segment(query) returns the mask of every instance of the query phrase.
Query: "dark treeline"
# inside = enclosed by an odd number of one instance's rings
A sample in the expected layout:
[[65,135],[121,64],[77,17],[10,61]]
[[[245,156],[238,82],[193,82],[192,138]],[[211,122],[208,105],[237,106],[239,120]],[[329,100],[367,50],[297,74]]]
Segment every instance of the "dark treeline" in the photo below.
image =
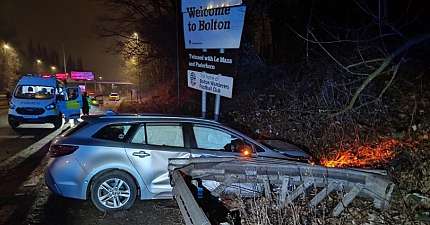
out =
[[[430,19],[427,12],[420,1],[356,0],[341,1],[295,0],[243,0],[248,7],[245,27],[240,54],[241,64],[258,65],[283,65],[301,62],[310,62],[311,56],[322,55],[335,58],[333,62],[345,67],[353,63],[386,57],[395,49],[414,37],[430,31],[426,23]],[[126,60],[134,57],[142,67],[148,66],[152,69],[145,70],[146,78],[155,82],[168,79],[174,79],[176,66],[176,32],[179,27],[179,48],[183,50],[181,15],[177,16],[178,10],[177,1],[171,0],[132,0],[128,1],[116,0],[100,0],[108,10],[108,14],[101,19],[99,30],[102,37],[114,37],[118,43],[111,49],[122,54]],[[248,71],[237,71],[240,73],[251,75]],[[133,35],[136,31],[139,35],[137,39]],[[182,50],[179,57],[185,58]],[[251,69],[259,69],[252,65]]]
[[[242,39],[241,49],[228,51],[236,51],[239,55],[236,68],[233,100],[223,99],[223,109],[225,114],[238,110],[242,113],[233,115],[234,120],[238,120],[235,115],[250,115],[250,119],[245,116],[244,121],[253,121],[252,112],[261,115],[276,109],[281,111],[279,120],[284,122],[288,118],[301,126],[295,130],[309,133],[298,135],[294,134],[297,141],[306,146],[321,145],[321,141],[315,139],[312,144],[307,137],[311,134],[315,137],[320,137],[328,127],[334,128],[330,121],[344,114],[349,120],[341,124],[347,129],[354,129],[359,122],[371,126],[384,123],[388,112],[394,109],[396,98],[401,93],[409,93],[414,96],[423,95],[423,89],[408,89],[427,79],[423,74],[429,70],[429,36],[430,30],[428,9],[423,1],[355,0],[320,1],[314,0],[244,0],[247,10],[244,32]],[[140,72],[132,71],[139,76],[140,84],[155,85],[163,81],[176,79],[176,31],[179,30],[179,42],[181,69],[181,87],[187,91],[185,71],[186,57],[183,45],[182,20],[177,6],[178,1],[170,0],[100,0],[108,10],[107,15],[100,20],[100,36],[116,39],[117,43],[112,49],[131,62]],[[196,104],[187,104],[198,107],[199,93],[194,91]],[[291,130],[287,134],[277,133],[284,137],[292,137]],[[279,123],[286,128],[295,124]],[[275,114],[260,118],[278,118]],[[340,138],[329,138],[334,144]],[[386,105],[394,106],[389,111]],[[268,135],[274,135],[272,128]]]
[[[33,41],[23,41],[23,38],[19,36],[16,30],[16,22],[13,17],[8,17],[7,11],[9,10],[8,5],[1,1],[0,8],[0,92],[9,91],[15,86],[15,82],[21,75],[30,73],[49,74],[64,71],[63,64],[63,55],[60,46],[49,46],[44,43]],[[84,65],[81,58],[69,54],[66,56],[67,70],[85,70]],[[53,71],[51,67],[56,67]]]
[[[0,29],[0,92],[9,91],[15,86],[15,83],[20,76],[24,74],[52,74],[62,72],[64,71],[64,61],[62,52],[54,48],[49,48],[40,43],[35,43],[31,40],[27,43],[22,43],[18,41],[16,34],[13,29]],[[76,58],[69,54],[66,58],[67,71],[76,70],[82,71],[85,70],[83,62],[80,57]]]
[[[62,50],[55,48],[50,48],[40,43],[35,43],[31,40],[27,43],[27,47],[23,54],[26,59],[23,67],[23,71],[30,73],[43,73],[60,72],[64,71],[64,56]],[[66,58],[67,71],[76,70],[84,71],[84,65],[80,57],[75,58],[71,55],[67,53]],[[55,71],[50,70],[51,66],[54,66],[58,69]]]

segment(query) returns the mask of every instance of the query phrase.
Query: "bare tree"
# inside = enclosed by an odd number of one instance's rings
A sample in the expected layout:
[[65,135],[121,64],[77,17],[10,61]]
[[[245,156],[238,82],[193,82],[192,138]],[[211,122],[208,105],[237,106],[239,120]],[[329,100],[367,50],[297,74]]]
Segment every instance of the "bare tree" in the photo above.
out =
[[[19,76],[19,71],[21,67],[21,64],[19,56],[16,50],[12,47],[6,44],[2,44],[2,46],[0,46],[0,89],[2,90],[6,90],[11,91],[11,87],[15,87],[15,83]],[[2,42],[0,41],[0,43],[4,43]]]
[[[165,74],[174,74],[176,54],[176,41],[175,37],[177,31],[176,27],[177,23],[175,14],[177,7],[175,0],[98,0],[108,11],[108,15],[100,19],[99,33],[101,37],[114,39],[116,44],[111,50],[122,55],[125,61],[136,60],[143,75],[147,82],[155,82],[158,80],[169,78]],[[143,67],[152,67],[151,71],[158,71],[158,75],[153,77],[153,79],[149,79],[149,74],[143,74]]]
[[[333,116],[339,115],[351,110],[370,104],[379,100],[391,85],[393,82],[399,69],[400,63],[399,59],[412,47],[430,39],[430,34],[425,34],[417,37],[409,38],[401,32],[402,28],[409,25],[408,22],[399,21],[395,24],[387,18],[387,1],[383,0],[372,2],[373,6],[369,5],[369,1],[359,0],[354,0],[355,7],[362,13],[364,19],[360,26],[352,27],[333,26],[319,21],[318,18],[314,18],[308,23],[313,26],[308,26],[306,30],[306,35],[301,34],[289,25],[286,26],[297,36],[308,44],[312,44],[319,48],[325,54],[343,71],[353,79],[363,82],[359,85],[350,87],[355,90],[350,95],[350,100],[345,103],[344,109],[337,109]],[[360,96],[373,80],[384,74],[392,73],[391,78],[377,96],[372,101],[364,102],[357,106]],[[352,54],[346,54],[341,50],[350,48],[355,49]],[[322,40],[316,36],[329,37],[331,40]]]

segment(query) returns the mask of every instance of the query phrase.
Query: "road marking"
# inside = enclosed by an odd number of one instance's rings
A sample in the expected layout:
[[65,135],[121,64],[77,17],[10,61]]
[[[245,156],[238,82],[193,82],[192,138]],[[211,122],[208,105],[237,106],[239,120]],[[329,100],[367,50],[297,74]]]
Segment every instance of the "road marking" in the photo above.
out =
[[0,135],[0,139],[15,139],[19,137],[18,135],[5,135],[7,136],[3,135],[1,137]]
[[19,139],[17,138],[22,139],[33,139],[36,137],[33,135],[27,135],[23,136],[13,135],[0,135],[0,139]]
[[57,136],[70,127],[70,123],[66,123],[68,124],[65,124],[60,128],[52,132],[37,142],[31,145],[25,149],[15,154],[15,155],[0,163],[0,168],[6,170],[10,169],[19,164],[32,155],[38,151],[44,146]]
[[26,136],[21,136],[18,138],[23,139],[32,139],[36,137],[33,135],[28,135]]

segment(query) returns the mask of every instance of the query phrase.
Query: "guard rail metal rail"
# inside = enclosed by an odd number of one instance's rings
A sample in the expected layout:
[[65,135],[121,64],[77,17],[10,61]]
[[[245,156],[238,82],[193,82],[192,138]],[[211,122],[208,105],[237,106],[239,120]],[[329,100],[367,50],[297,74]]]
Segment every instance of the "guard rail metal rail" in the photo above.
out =
[[260,158],[192,158],[188,159],[169,159],[169,169],[174,195],[187,225],[198,224],[210,224],[209,220],[200,206],[190,188],[198,183],[192,180],[216,181],[220,184],[210,192],[216,198],[232,184],[249,183],[260,184],[266,198],[272,197],[272,193],[276,192],[278,200],[283,206],[293,202],[300,196],[305,194],[310,187],[314,187],[320,190],[308,203],[309,207],[315,207],[320,203],[331,193],[335,191],[341,191],[345,193],[332,211],[332,216],[339,216],[346,207],[357,197],[365,198],[373,201],[374,208],[383,209],[388,207],[394,187],[394,183],[388,179],[384,171],[376,170],[330,168],[298,162],[278,159]]

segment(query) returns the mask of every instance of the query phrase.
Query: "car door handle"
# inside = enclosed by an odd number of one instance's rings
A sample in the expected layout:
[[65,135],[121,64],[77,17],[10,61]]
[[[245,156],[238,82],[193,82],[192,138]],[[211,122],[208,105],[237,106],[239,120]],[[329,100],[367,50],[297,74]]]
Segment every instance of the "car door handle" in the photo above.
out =
[[150,156],[150,154],[149,154],[144,151],[141,151],[137,152],[133,152],[133,154],[132,155],[137,157],[144,158]]

